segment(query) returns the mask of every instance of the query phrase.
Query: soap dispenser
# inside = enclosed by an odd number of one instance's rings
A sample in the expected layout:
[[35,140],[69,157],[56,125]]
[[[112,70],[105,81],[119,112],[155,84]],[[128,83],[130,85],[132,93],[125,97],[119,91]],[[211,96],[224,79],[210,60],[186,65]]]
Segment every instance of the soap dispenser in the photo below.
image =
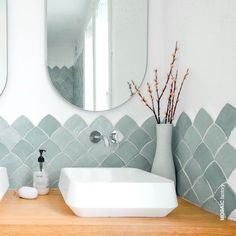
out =
[[40,195],[44,195],[48,194],[49,190],[49,177],[47,173],[44,169],[44,164],[45,160],[43,156],[43,153],[47,151],[45,150],[39,150],[40,154],[39,158],[38,159],[39,167],[39,171],[35,171],[33,177],[33,186],[38,190],[38,194]]

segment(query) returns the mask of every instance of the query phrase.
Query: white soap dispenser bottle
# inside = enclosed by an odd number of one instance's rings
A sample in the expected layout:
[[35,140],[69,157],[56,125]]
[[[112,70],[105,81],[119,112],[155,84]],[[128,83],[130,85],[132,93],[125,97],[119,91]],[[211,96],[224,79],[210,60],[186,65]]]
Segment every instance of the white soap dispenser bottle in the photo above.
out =
[[47,173],[44,169],[43,166],[43,162],[44,164],[45,160],[43,156],[43,153],[47,151],[45,150],[39,150],[40,154],[39,158],[38,159],[39,167],[39,171],[34,172],[33,179],[33,186],[38,190],[38,194],[40,195],[44,195],[48,194],[49,190],[49,177]]

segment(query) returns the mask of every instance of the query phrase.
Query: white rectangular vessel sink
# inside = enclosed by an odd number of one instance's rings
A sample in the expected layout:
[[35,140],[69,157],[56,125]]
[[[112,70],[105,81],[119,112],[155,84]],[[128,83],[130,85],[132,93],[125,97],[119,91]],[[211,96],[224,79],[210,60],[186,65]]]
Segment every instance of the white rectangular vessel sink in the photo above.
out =
[[0,202],[1,200],[8,189],[9,185],[9,182],[6,168],[4,167],[0,167]]
[[128,168],[64,168],[61,172],[59,184],[59,188],[66,203],[77,216],[84,217],[163,217],[167,215],[178,206],[177,198],[175,189],[175,185],[173,181],[138,169]]

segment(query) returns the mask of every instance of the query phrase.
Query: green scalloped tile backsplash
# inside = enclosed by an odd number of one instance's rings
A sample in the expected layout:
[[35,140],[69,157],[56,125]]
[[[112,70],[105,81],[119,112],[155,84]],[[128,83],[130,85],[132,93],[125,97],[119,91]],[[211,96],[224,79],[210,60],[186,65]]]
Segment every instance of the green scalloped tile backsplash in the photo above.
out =
[[[142,127],[139,127],[135,121],[131,117],[127,116],[122,117],[118,123],[114,127],[110,121],[102,116],[98,117],[89,127],[86,122],[79,116],[75,115],[71,117],[62,125],[53,116],[49,115],[41,120],[37,126],[34,126],[31,121],[24,116],[19,117],[11,126],[2,118],[0,118],[0,166],[4,166],[8,168],[11,188],[15,188],[25,185],[32,185],[33,171],[38,169],[37,159],[38,157],[38,149],[44,149],[48,151],[45,154],[46,161],[45,166],[50,174],[50,179],[51,187],[57,187],[60,171],[64,167],[136,167],[150,172],[154,156],[155,148],[155,133],[152,132],[155,130],[155,122],[152,117],[145,121]],[[92,131],[97,130],[108,136],[115,128],[121,131],[124,136],[124,138],[118,147],[113,147],[113,149],[106,148],[103,142],[96,144],[90,143],[89,136]]]
[[236,109],[227,103],[220,113],[215,122],[213,120],[206,110],[201,109],[192,123],[192,122],[186,113],[183,113],[178,120],[174,129],[173,140],[173,153],[175,162],[177,177],[177,190],[178,194],[187,200],[207,210],[219,215],[220,213],[220,192],[223,185],[224,187],[225,200],[224,203],[225,213],[227,217],[234,211],[236,211],[236,193],[228,183],[228,181],[233,171],[236,171],[236,150],[228,141],[231,133],[236,126]]
[[[90,126],[78,115],[71,116],[63,125],[52,116],[48,115],[41,120],[37,126],[24,116],[19,117],[11,126],[0,116],[0,165],[8,168],[11,189],[26,185],[32,185],[32,179],[33,171],[37,169],[38,149],[42,148],[48,150],[45,154],[46,160],[45,166],[50,174],[51,187],[57,187],[60,171],[64,167],[136,167],[150,172],[155,152],[156,140],[155,128],[156,124],[154,117],[150,117],[140,127],[130,116],[124,116],[113,126],[109,120],[102,116],[98,117]],[[232,173],[236,171],[236,149],[227,141],[236,125],[236,109],[227,103],[220,113],[215,122],[206,110],[200,109],[193,123],[186,113],[182,113],[178,120],[173,132],[173,153],[176,169],[178,194],[187,200],[213,213],[220,214],[220,192],[222,183],[225,187],[225,212],[228,217],[236,208],[236,196],[231,177]],[[114,129],[119,129],[125,137],[119,146],[112,149],[106,148],[102,142],[95,145],[89,141],[89,134],[96,129],[107,136]]]

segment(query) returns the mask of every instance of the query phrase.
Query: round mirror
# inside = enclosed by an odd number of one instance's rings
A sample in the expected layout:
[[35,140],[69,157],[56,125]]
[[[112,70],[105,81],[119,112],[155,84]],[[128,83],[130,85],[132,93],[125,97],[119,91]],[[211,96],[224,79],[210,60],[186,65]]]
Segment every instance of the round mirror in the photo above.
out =
[[50,79],[57,90],[66,100],[80,108],[91,111],[102,111],[114,108],[126,102],[132,95],[129,89],[128,82],[132,80],[138,85],[141,85],[145,75],[147,64],[148,22],[148,0],[47,0],[47,63]]

